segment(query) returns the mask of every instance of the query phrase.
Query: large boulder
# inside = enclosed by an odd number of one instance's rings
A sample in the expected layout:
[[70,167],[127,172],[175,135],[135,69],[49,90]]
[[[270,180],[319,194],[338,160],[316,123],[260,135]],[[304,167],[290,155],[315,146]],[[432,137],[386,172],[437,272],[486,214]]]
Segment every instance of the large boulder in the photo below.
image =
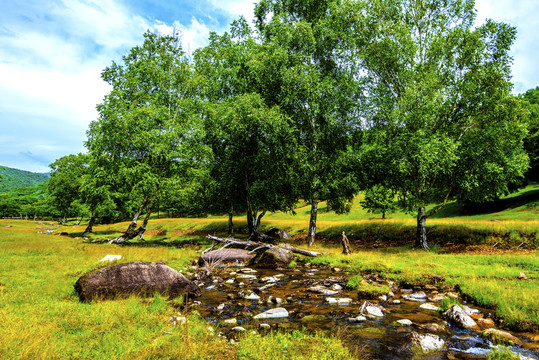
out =
[[241,249],[227,248],[222,248],[220,249],[211,251],[204,254],[200,257],[198,262],[200,266],[203,266],[205,263],[210,265],[217,266],[245,266],[250,264],[252,260],[256,257],[256,253],[252,253],[248,250]]
[[257,264],[257,267],[264,268],[276,269],[282,267],[287,267],[294,258],[292,251],[283,247],[279,246],[274,246],[269,249],[262,254]]
[[182,274],[178,271],[167,266],[162,263],[131,262],[129,263],[117,264],[101,268],[84,275],[78,279],[74,287],[78,294],[81,301],[90,301],[96,299],[113,299],[119,297],[127,297],[133,294],[145,296],[151,295],[156,292],[167,294],[171,297],[182,295],[198,296],[200,292],[199,288]]

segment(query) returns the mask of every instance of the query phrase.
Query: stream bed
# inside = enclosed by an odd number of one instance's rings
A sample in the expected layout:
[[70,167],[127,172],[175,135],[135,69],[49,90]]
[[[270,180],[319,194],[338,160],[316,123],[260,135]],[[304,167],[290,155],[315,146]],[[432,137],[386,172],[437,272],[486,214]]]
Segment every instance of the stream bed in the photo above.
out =
[[[211,278],[196,280],[203,294],[188,305],[217,327],[224,337],[241,341],[242,331],[256,331],[263,334],[269,331],[291,331],[296,329],[315,332],[321,331],[338,336],[346,345],[368,354],[374,359],[412,359],[417,352],[412,346],[412,338],[418,334],[433,334],[444,342],[443,349],[423,354],[421,359],[485,359],[493,344],[478,331],[463,328],[447,322],[443,315],[432,307],[439,305],[440,297],[459,295],[446,289],[430,287],[426,289],[399,288],[396,284],[383,280],[373,273],[368,281],[375,286],[385,284],[391,288],[390,298],[370,299],[359,296],[357,291],[346,287],[350,274],[345,269],[302,266],[295,269],[281,269],[275,270],[240,268],[224,268],[214,273]],[[525,337],[514,333],[523,343],[510,348],[515,352],[532,359],[539,359],[539,344]],[[475,314],[474,319],[485,319],[493,324],[491,310],[472,306],[466,309]],[[256,320],[255,316],[271,309],[286,310],[284,317]],[[381,313],[359,313],[366,305],[379,309]]]

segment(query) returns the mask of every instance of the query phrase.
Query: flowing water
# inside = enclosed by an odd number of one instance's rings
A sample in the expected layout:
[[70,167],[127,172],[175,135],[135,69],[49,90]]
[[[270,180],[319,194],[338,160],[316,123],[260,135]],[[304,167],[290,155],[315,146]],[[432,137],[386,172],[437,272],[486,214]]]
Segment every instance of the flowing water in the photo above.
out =
[[[372,359],[410,359],[414,357],[411,347],[411,332],[436,334],[447,343],[445,349],[422,357],[422,359],[478,359],[485,358],[492,345],[478,332],[463,329],[446,323],[440,312],[420,308],[422,301],[409,301],[402,298],[402,294],[409,294],[413,289],[400,289],[393,287],[394,297],[387,301],[371,300],[359,298],[357,292],[346,288],[347,279],[350,275],[345,271],[337,273],[325,268],[316,269],[312,268],[271,270],[258,269],[254,272],[245,274],[241,268],[224,268],[211,279],[198,281],[203,295],[190,305],[200,312],[202,316],[219,327],[219,331],[229,338],[239,338],[238,332],[232,329],[238,325],[249,331],[273,331],[261,329],[260,324],[268,324],[272,330],[285,331],[300,329],[311,331],[323,331],[336,335],[349,346],[369,354]],[[364,321],[352,322],[348,319],[357,317],[365,300],[384,305],[384,317],[368,317]],[[253,316],[275,307],[286,308],[289,317],[273,319],[255,320]],[[528,357],[539,359],[539,349],[528,341],[523,347],[513,348],[514,351]],[[314,285],[324,285],[329,289],[342,287],[335,296],[322,295],[307,289]],[[351,298],[352,302],[341,305],[328,304],[327,297],[336,298]],[[474,307],[480,311],[484,317],[488,317],[491,310]],[[412,325],[402,325],[396,321],[405,319],[410,320]],[[227,320],[236,319],[238,324],[226,324]],[[435,326],[445,326],[446,330],[431,329]],[[393,299],[398,299],[397,303],[393,303]]]

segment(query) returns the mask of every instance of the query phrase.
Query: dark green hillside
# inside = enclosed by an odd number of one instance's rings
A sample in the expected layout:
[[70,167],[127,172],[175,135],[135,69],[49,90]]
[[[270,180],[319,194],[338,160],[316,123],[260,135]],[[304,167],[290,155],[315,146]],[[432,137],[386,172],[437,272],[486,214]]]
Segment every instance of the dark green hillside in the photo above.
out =
[[18,189],[32,186],[47,182],[49,178],[49,173],[34,173],[22,170],[0,166],[0,193],[6,192]]

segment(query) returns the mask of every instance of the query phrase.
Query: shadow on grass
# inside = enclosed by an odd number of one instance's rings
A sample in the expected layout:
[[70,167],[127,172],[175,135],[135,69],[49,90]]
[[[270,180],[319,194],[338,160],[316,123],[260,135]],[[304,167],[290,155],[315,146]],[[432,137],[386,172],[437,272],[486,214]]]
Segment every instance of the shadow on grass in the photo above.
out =
[[467,203],[469,204],[455,202],[448,204],[441,210],[439,212],[432,216],[432,218],[445,218],[466,216],[475,215],[484,215],[513,209],[518,207],[525,206],[531,209],[539,206],[539,189],[525,191],[514,197],[505,198],[490,202],[482,203]]

